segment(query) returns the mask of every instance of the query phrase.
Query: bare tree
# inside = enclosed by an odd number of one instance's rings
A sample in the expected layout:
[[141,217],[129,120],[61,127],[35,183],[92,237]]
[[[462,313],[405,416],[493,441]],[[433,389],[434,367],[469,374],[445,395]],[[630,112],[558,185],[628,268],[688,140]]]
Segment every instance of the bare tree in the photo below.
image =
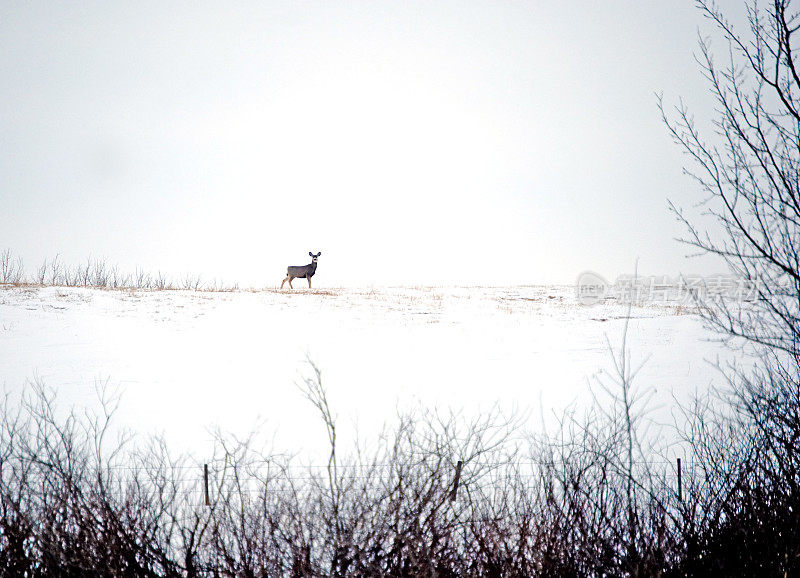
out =
[[703,229],[679,207],[671,206],[688,231],[685,243],[723,259],[731,271],[749,283],[750,300],[738,293],[698,299],[703,318],[731,343],[746,343],[758,356],[755,367],[735,366],[726,369],[727,385],[690,408],[687,435],[695,466],[683,510],[686,548],[683,571],[693,573],[792,574],[800,570],[800,546],[785,536],[795,536],[800,528],[800,482],[800,454],[797,449],[800,438],[800,183],[800,82],[795,43],[800,25],[800,16],[789,0],[753,1],[747,5],[747,31],[737,30],[717,4],[704,0],[696,3],[725,44],[724,57],[719,64],[710,39],[701,37],[699,63],[717,103],[712,135],[704,135],[684,105],[668,113],[660,100],[661,113],[671,134],[692,161],[686,171],[706,194],[703,204],[713,224]]
[[662,116],[673,138],[693,161],[685,170],[707,195],[703,205],[716,225],[710,230],[695,225],[682,209],[672,205],[672,209],[686,227],[688,234],[684,241],[702,251],[722,257],[732,271],[746,280],[756,299],[742,307],[741,295],[721,296],[712,302],[706,301],[701,309],[707,320],[724,333],[788,352],[796,358],[800,353],[800,157],[800,78],[797,67],[795,41],[800,19],[788,0],[769,1],[765,7],[755,0],[748,7],[748,36],[739,33],[714,3],[698,0],[699,9],[715,26],[726,44],[724,63],[718,64],[709,39],[701,38],[699,63],[715,98],[719,115],[713,122],[716,134],[704,136],[684,104],[668,113],[659,99]]

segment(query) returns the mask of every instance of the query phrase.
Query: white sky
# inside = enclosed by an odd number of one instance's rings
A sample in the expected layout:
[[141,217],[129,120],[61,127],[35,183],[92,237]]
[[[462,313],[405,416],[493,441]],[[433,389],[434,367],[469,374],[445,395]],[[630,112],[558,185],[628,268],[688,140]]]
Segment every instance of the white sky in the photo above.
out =
[[630,271],[637,256],[643,274],[672,274],[702,271],[704,262],[684,259],[689,250],[672,240],[683,231],[667,210],[667,198],[688,206],[700,199],[696,186],[680,173],[684,160],[661,123],[654,93],[663,91],[668,103],[683,97],[701,117],[710,115],[711,101],[694,59],[698,28],[710,30],[690,1],[552,1],[516,2],[3,2],[0,6],[0,246],[23,256],[28,272],[59,252],[67,263],[100,256],[124,268],[200,273],[260,286],[279,284],[288,264],[307,264],[309,251],[322,251],[315,286],[400,283],[408,284],[573,282],[582,270],[593,269],[610,278]]

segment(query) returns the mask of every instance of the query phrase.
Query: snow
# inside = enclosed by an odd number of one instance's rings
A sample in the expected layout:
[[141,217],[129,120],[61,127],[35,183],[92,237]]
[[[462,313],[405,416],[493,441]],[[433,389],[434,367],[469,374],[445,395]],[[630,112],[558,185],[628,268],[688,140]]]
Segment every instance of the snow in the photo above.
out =
[[[324,431],[310,404],[293,385],[308,374],[307,355],[320,367],[345,445],[356,433],[368,441],[403,408],[419,406],[461,409],[468,415],[497,405],[528,410],[532,429],[570,405],[588,402],[592,380],[613,370],[608,343],[618,351],[628,306],[610,299],[593,306],[580,305],[571,286],[477,287],[412,287],[237,291],[233,292],[110,290],[80,288],[0,286],[0,382],[13,398],[34,378],[57,390],[61,404],[81,407],[95,404],[95,385],[106,381],[124,392],[118,422],[139,432],[162,433],[177,448],[208,452],[211,426],[242,435],[256,428],[273,434],[276,448],[304,452],[324,441]],[[711,361],[733,358],[684,302],[647,302],[631,309],[628,343],[634,365],[646,361],[635,381],[643,390],[653,391],[652,407],[659,421],[669,420],[679,402],[723,379]]]

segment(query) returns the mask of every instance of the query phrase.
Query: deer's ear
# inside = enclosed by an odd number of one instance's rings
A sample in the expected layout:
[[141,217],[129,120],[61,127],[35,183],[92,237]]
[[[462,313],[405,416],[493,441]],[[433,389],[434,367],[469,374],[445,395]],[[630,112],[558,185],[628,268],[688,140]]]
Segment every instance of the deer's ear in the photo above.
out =
[[313,258],[313,256],[312,252],[309,252],[309,256],[312,256]]
[[318,252],[317,257],[321,256],[321,252]]

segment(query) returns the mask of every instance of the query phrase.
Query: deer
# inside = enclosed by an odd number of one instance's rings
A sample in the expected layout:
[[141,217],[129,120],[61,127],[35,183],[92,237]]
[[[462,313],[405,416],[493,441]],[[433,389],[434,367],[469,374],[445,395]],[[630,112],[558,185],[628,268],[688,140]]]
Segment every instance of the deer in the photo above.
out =
[[315,256],[312,252],[308,252],[312,259],[312,263],[301,266],[288,266],[287,271],[287,276],[283,281],[281,285],[281,291],[283,288],[284,284],[288,281],[291,290],[292,288],[292,280],[299,278],[307,278],[309,288],[311,288],[311,278],[315,273],[317,266],[317,261],[322,252],[318,252]]

